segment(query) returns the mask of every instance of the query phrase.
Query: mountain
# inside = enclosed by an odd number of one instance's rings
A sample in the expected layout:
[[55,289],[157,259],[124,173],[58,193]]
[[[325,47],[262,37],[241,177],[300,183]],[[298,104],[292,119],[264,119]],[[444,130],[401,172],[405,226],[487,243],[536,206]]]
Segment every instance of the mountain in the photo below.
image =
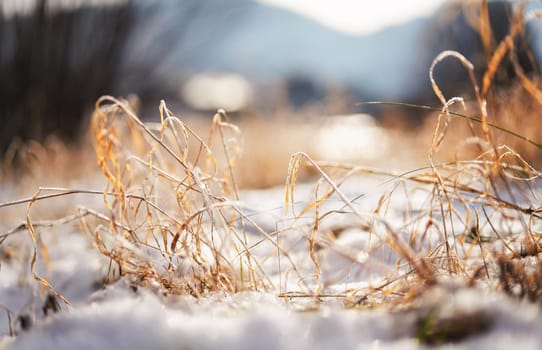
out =
[[[186,45],[176,46],[171,61],[184,75],[204,71],[221,71],[236,72],[257,83],[266,82],[278,78],[298,77],[324,85],[334,85],[348,88],[364,99],[411,101],[421,98],[425,101],[434,97],[429,81],[429,68],[434,57],[444,50],[458,50],[474,63],[478,76],[483,72],[486,62],[479,36],[469,23],[463,7],[453,2],[444,5],[431,17],[418,19],[392,26],[368,35],[350,35],[335,31],[301,15],[250,0],[208,1],[213,6],[229,4],[220,10],[204,12],[200,20],[184,38],[205,43],[194,49],[187,49]],[[449,88],[449,94],[456,94],[471,88],[464,85],[469,79],[461,65],[451,60],[438,66],[435,73]],[[511,4],[505,1],[490,1],[489,6],[490,17],[497,43],[505,37],[509,29],[509,19],[513,10]],[[529,23],[530,44],[541,54],[540,23],[536,31],[534,23]],[[528,71],[534,69],[525,52],[520,50],[520,62]],[[509,81],[515,74],[505,73],[503,81]],[[171,78],[172,69],[168,69],[167,78]],[[208,38],[202,41],[201,36]]]
[[[416,66],[420,35],[428,23],[428,19],[419,19],[380,31],[370,35],[357,36],[340,33],[324,26],[315,21],[288,11],[251,1],[244,4],[245,10],[236,20],[226,24],[230,28],[202,52],[198,59],[182,66],[192,72],[203,71],[226,71],[237,72],[254,81],[261,82],[278,77],[303,76],[324,84],[333,84],[350,88],[371,96],[398,99],[406,98],[412,90],[407,87],[412,79],[420,80],[428,77],[411,77],[412,67]],[[176,53],[180,60],[185,53],[180,51]]]

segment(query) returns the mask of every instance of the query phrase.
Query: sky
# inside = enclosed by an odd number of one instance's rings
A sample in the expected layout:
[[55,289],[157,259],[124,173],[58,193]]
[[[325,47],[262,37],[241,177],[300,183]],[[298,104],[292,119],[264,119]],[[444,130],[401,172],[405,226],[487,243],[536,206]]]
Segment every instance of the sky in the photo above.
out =
[[[430,14],[443,3],[451,0],[410,0],[406,1],[400,0],[284,0],[256,0],[261,2],[292,10],[312,18],[329,27],[350,34],[367,34],[393,24],[400,23],[416,17],[425,16]],[[11,13],[16,3],[20,7],[21,3],[32,3],[32,0],[7,1],[6,5],[0,0],[0,5],[7,14]],[[119,0],[57,0],[62,3],[93,3],[114,2]]]
[[261,2],[292,10],[318,21],[323,24],[336,30],[351,34],[367,34],[378,30],[390,25],[401,23],[417,17],[428,16],[440,6],[448,0],[410,0],[406,1],[396,0],[316,0],[257,0]]

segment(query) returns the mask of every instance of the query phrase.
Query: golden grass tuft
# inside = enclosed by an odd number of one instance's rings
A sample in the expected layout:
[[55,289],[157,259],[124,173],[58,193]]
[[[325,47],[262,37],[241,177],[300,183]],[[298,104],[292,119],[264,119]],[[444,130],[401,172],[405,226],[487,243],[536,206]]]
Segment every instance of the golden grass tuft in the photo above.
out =
[[[425,286],[437,284],[445,276],[463,279],[466,286],[473,286],[482,281],[510,294],[511,285],[519,286],[519,296],[538,300],[540,280],[537,266],[532,271],[512,263],[509,259],[524,256],[525,247],[536,255],[540,250],[541,239],[540,212],[540,173],[536,168],[540,164],[542,145],[536,130],[542,108],[539,99],[541,91],[538,77],[527,77],[517,63],[514,41],[523,31],[525,20],[541,17],[539,13],[523,18],[521,6],[516,9],[510,33],[502,43],[492,47],[488,28],[487,2],[481,2],[480,28],[484,46],[488,52],[488,67],[481,81],[481,88],[475,77],[473,65],[459,52],[447,51],[436,57],[430,69],[430,79],[435,92],[443,107],[432,122],[428,156],[429,165],[401,174],[397,174],[353,165],[318,162],[301,153],[293,156],[287,183],[287,204],[293,197],[296,172],[306,166],[313,169],[321,176],[314,189],[314,201],[308,204],[298,215],[299,220],[309,212],[315,217],[308,226],[313,228],[310,235],[309,256],[315,266],[315,273],[320,274],[320,264],[314,253],[314,246],[332,246],[318,229],[322,224],[321,219],[346,212],[356,217],[356,227],[361,227],[375,242],[373,252],[386,246],[396,252],[396,270],[390,270],[383,284],[353,291],[351,305],[357,304],[356,300],[375,300],[388,305],[392,302],[403,307],[424,295]],[[469,73],[473,89],[473,102],[467,102],[461,97],[446,98],[432,75],[434,67],[449,59],[458,59]],[[375,176],[387,177],[392,190],[382,193],[381,200],[373,211],[362,211],[353,203],[360,198],[351,198],[341,191],[342,185],[357,176]],[[492,81],[507,54],[519,79],[515,86],[507,90],[493,88]],[[409,203],[403,213],[403,224],[397,226],[390,208],[396,208],[405,196],[409,199],[423,194],[424,200],[414,207]],[[321,208],[333,194],[344,205],[339,212],[323,212]],[[321,283],[321,276],[317,275],[316,282]],[[359,263],[352,257],[352,264]]]
[[[140,285],[160,286],[170,293],[187,293],[198,295],[211,291],[223,290],[233,292],[248,289],[258,290],[267,286],[264,274],[252,257],[248,248],[243,215],[238,206],[239,192],[233,174],[240,152],[240,130],[228,121],[225,112],[220,111],[216,114],[207,140],[203,140],[169,110],[163,102],[160,107],[160,123],[153,125],[143,124],[127,103],[110,97],[102,97],[97,103],[93,123],[98,164],[109,183],[104,191],[104,202],[109,212],[100,225],[84,224],[85,230],[93,237],[100,252],[117,264],[121,275],[132,275]],[[217,145],[222,153],[220,160],[212,150]]]

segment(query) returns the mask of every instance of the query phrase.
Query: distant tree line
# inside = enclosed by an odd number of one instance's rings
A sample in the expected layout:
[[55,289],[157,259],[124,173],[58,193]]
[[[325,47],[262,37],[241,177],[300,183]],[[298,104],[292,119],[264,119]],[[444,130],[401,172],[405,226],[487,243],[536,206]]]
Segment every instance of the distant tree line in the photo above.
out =
[[38,0],[34,9],[29,13],[17,13],[0,17],[0,119],[3,125],[0,129],[0,151],[4,151],[16,137],[23,141],[30,139],[42,140],[53,133],[68,141],[76,140],[79,135],[82,119],[97,97],[103,93],[114,93],[116,74],[124,45],[134,24],[134,12],[131,1],[109,6],[84,6],[68,10],[51,10],[47,0]]
[[[226,1],[206,0],[117,1],[112,4],[89,5],[82,1],[73,1],[70,6],[55,6],[63,2],[56,0],[36,0],[30,12],[2,13],[2,2],[0,7],[0,156],[16,139],[24,142],[31,139],[42,141],[50,135],[56,135],[68,142],[77,141],[86,126],[86,121],[98,97],[105,94],[124,96],[131,93],[137,94],[143,100],[155,102],[176,93],[177,88],[169,78],[182,75],[179,71],[183,59],[192,59],[197,49],[204,45],[211,45],[216,33],[225,33],[226,27],[215,18],[225,18],[229,10],[238,6],[241,0]],[[2,0],[16,2],[20,0]]]

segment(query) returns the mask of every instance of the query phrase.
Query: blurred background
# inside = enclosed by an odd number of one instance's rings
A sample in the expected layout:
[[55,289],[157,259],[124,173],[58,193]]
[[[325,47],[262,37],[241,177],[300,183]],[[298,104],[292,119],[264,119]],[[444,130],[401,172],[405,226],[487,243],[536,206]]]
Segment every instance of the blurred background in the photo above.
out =
[[[209,120],[218,108],[224,108],[230,116],[245,125],[246,142],[269,139],[286,154],[306,147],[320,158],[346,160],[386,160],[405,157],[388,151],[393,134],[386,130],[421,128],[428,115],[423,110],[396,106],[359,104],[368,101],[389,101],[440,106],[429,81],[429,68],[434,58],[444,50],[458,50],[473,63],[479,80],[486,68],[489,55],[480,38],[479,18],[482,1],[415,0],[411,1],[309,0],[171,0],[152,1],[89,0],[1,0],[0,18],[0,151],[5,154],[29,140],[46,141],[53,135],[64,142],[77,144],[88,128],[88,120],[96,99],[103,94],[137,98],[140,117],[156,121],[159,101],[163,98],[177,115],[203,122]],[[526,74],[537,75],[542,61],[542,21],[526,22],[525,29],[515,45],[519,63]],[[447,98],[458,95],[474,96],[468,75],[459,62],[451,60],[435,69],[435,76]],[[509,32],[516,2],[488,1],[493,49]],[[510,63],[504,62],[494,85],[507,87],[513,83],[515,74]],[[270,149],[263,147],[249,147],[247,157],[259,170]],[[524,12],[542,9],[541,1],[526,1]],[[265,186],[277,180],[261,175],[253,184]],[[288,160],[280,158],[280,166],[268,160],[266,167],[284,169]],[[310,146],[302,144],[302,140],[310,140]]]

